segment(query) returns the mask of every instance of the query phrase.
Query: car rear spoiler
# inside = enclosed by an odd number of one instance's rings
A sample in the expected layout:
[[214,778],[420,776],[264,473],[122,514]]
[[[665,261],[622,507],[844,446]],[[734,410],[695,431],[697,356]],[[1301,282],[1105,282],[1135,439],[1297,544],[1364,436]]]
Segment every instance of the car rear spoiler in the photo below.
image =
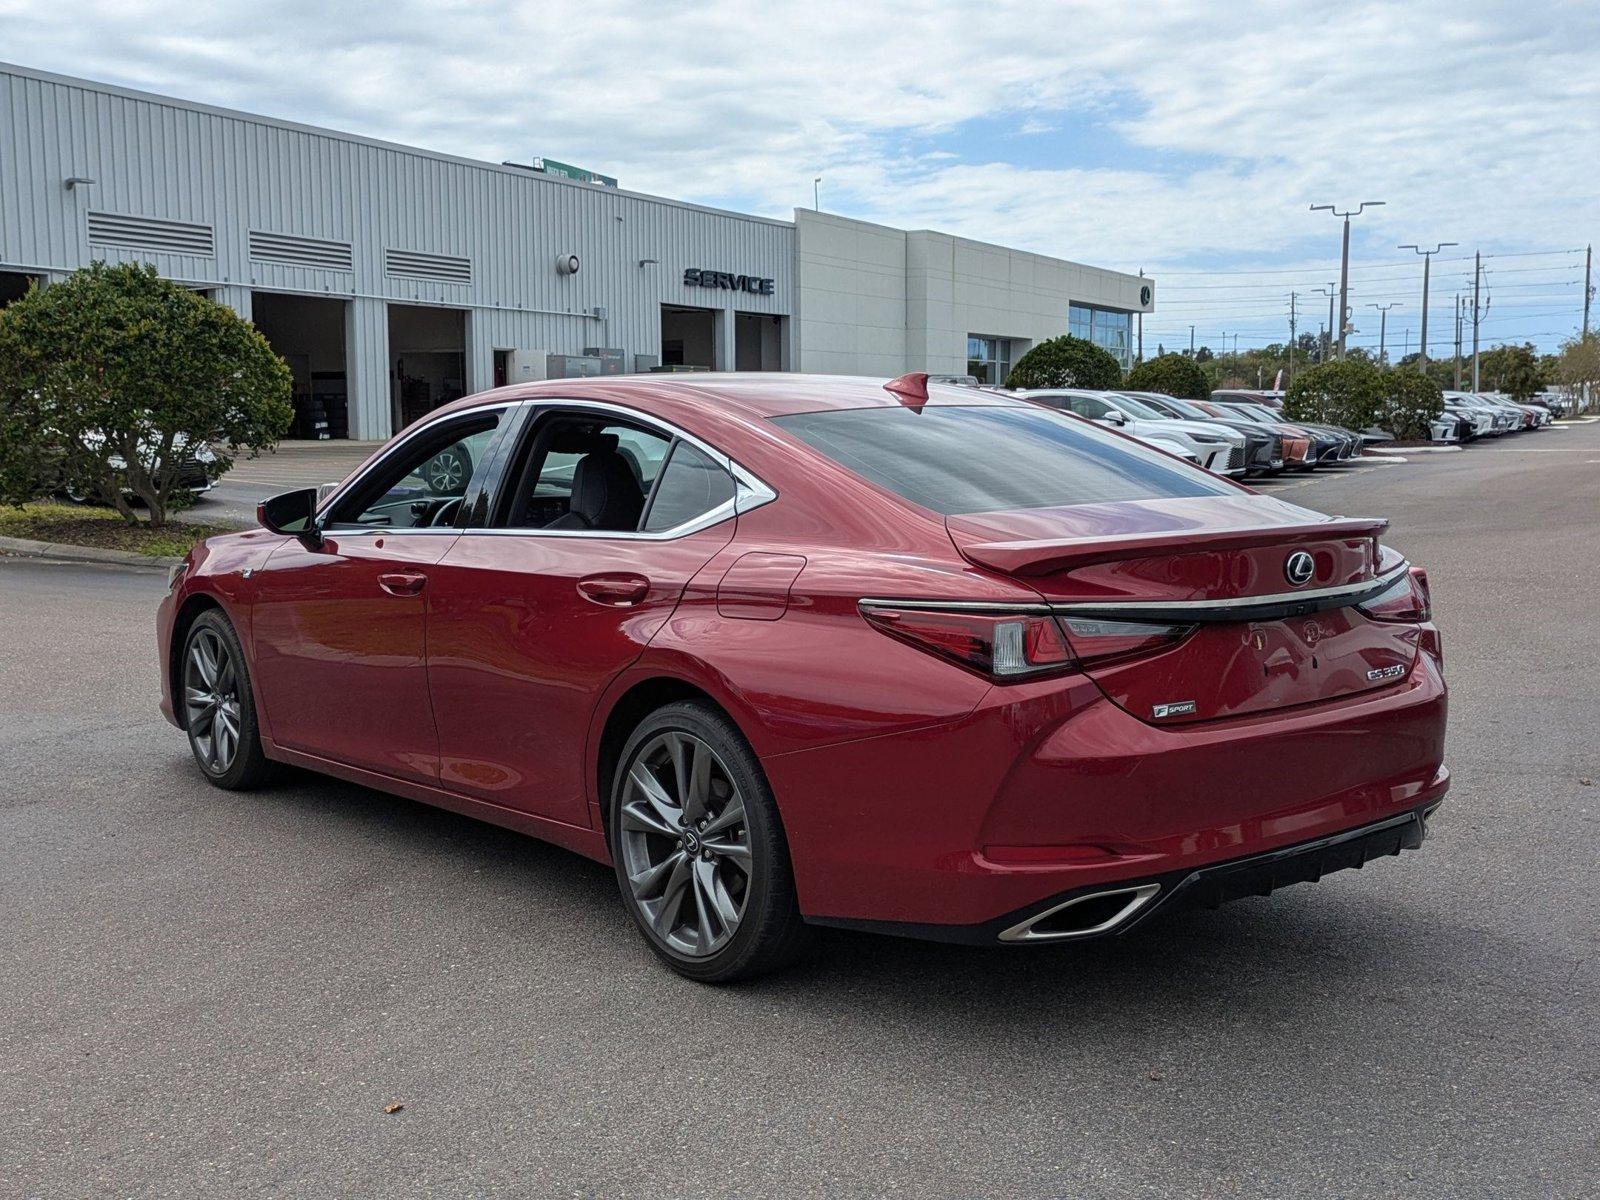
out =
[[1100,563],[1169,554],[1179,554],[1379,536],[1389,525],[1383,518],[1335,518],[1328,521],[1222,529],[1180,530],[1118,536],[1063,540],[1053,539],[984,542],[950,530],[962,555],[972,562],[1014,576],[1038,576]]

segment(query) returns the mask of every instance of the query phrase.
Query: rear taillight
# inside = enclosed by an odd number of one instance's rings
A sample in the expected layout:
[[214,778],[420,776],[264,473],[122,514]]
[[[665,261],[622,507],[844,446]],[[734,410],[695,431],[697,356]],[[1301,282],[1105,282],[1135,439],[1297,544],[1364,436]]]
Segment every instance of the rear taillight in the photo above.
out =
[[1431,595],[1426,572],[1420,568],[1412,567],[1391,586],[1375,597],[1358,605],[1361,611],[1375,620],[1396,622],[1419,623],[1431,620]]
[[1160,649],[1183,637],[1193,627],[1072,617],[1059,619],[1044,613],[982,613],[959,608],[903,607],[876,602],[861,605],[862,616],[875,627],[916,647],[999,680],[1011,680],[1119,660]]
[[1076,664],[1055,619],[1048,615],[967,612],[959,609],[899,608],[886,605],[863,605],[861,611],[866,620],[877,628],[920,649],[998,679],[1013,679],[1068,669]]
[[1085,665],[1101,663],[1151,652],[1165,647],[1184,637],[1194,626],[1096,619],[1077,617],[1067,617],[1063,619],[1070,645],[1076,658]]

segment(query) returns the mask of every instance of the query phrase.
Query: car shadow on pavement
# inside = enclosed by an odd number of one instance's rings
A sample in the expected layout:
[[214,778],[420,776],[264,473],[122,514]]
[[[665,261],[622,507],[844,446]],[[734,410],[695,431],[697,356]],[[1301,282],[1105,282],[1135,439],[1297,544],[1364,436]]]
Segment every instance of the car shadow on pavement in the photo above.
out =
[[[974,948],[819,927],[809,956],[784,973],[721,991],[728,1003],[832,1008],[844,993],[862,1017],[875,1010],[891,1025],[924,1017],[937,1026],[980,1027],[996,1023],[1041,1035],[1069,1015],[1079,1029],[1191,1019],[1267,1022],[1310,1019],[1337,994],[1367,1007],[1416,985],[1414,962],[1429,957],[1425,941],[1440,935],[1445,914],[1431,906],[1418,912],[1394,886],[1411,863],[1410,855],[1263,898],[1246,899],[1219,909],[1154,917],[1124,937],[1060,946]],[[536,839],[449,812],[311,773],[292,771],[278,784],[244,799],[319,824],[309,834],[322,844],[352,841],[351,853],[375,853],[385,871],[403,861],[410,878],[442,877],[433,886],[450,888],[451,903],[473,905],[484,934],[512,939],[526,936],[530,922],[561,929],[563,939],[591,939],[593,960],[611,970],[640,972],[639,986],[690,987],[654,960],[625,916],[611,869]],[[1483,930],[1450,924],[1451,936],[1469,941],[1487,936]]]

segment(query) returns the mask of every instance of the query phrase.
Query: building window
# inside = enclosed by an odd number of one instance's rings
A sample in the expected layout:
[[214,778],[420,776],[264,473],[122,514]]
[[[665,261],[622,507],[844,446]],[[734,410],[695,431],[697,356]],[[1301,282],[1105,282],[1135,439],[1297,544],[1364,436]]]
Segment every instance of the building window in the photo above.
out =
[[1003,385],[1011,367],[1011,339],[988,337],[969,334],[967,340],[967,374],[975,378],[980,384]]
[[1132,313],[1074,304],[1069,306],[1069,332],[1073,335],[1090,341],[1111,353],[1125,371],[1131,367],[1132,336]]

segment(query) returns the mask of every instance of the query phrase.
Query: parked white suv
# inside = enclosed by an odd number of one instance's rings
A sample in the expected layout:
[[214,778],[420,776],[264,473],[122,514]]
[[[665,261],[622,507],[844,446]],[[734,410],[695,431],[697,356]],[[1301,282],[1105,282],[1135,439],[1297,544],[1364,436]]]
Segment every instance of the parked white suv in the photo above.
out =
[[1245,474],[1245,435],[1229,427],[1209,422],[1173,419],[1128,394],[1077,389],[1017,390],[1014,394],[1035,402],[1067,411],[1148,441],[1157,440],[1179,445],[1204,468],[1218,474],[1241,476]]

